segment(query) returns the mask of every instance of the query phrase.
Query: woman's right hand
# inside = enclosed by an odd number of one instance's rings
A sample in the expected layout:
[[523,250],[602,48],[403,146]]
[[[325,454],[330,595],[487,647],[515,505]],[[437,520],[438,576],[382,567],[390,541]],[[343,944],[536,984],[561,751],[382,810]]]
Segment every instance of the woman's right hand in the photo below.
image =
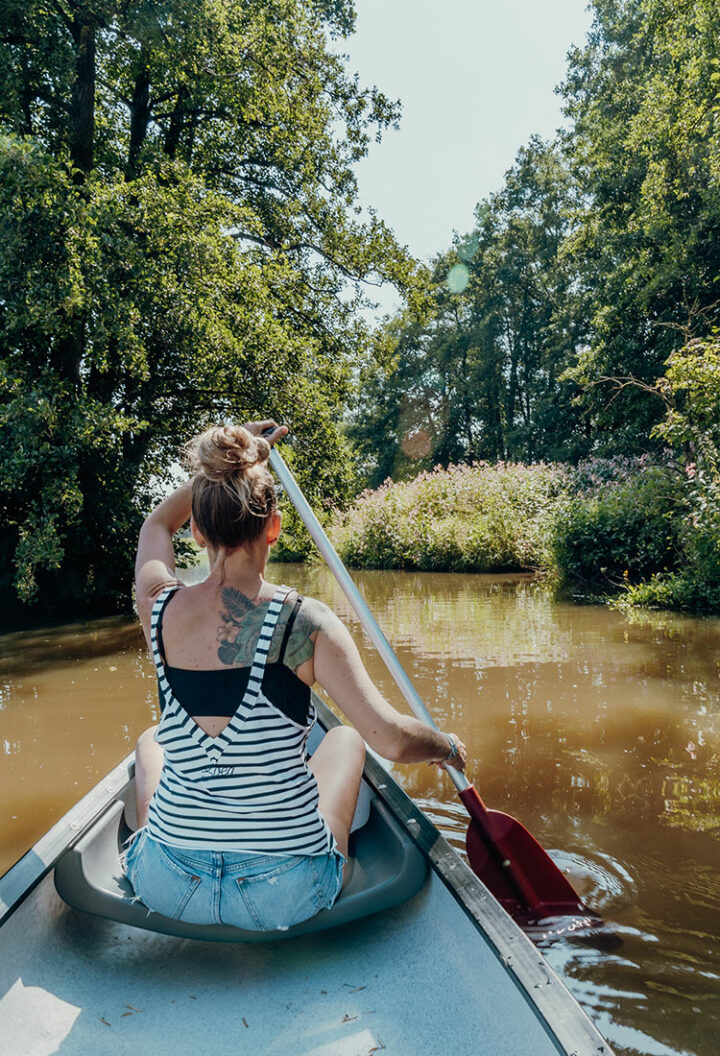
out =
[[[264,437],[271,446],[288,434],[289,430],[287,426],[279,424],[273,419],[259,421],[247,422],[243,424],[243,428],[249,431],[253,436],[261,436],[267,433]],[[267,432],[272,429],[272,433]]]

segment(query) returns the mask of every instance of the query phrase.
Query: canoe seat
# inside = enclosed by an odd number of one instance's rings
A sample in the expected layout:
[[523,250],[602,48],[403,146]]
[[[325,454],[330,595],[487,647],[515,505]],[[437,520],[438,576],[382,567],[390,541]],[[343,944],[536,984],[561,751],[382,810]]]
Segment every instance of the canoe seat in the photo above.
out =
[[130,832],[124,821],[124,802],[119,799],[92,825],[75,846],[64,852],[55,867],[55,886],[62,899],[75,909],[144,929],[180,937],[219,941],[256,942],[284,939],[341,925],[405,902],[419,891],[428,875],[426,858],[378,796],[370,792],[368,821],[351,835],[349,863],[352,867],[349,879],[334,906],[285,931],[252,932],[225,925],[198,925],[170,919],[152,911],[136,900],[120,865],[120,850]]

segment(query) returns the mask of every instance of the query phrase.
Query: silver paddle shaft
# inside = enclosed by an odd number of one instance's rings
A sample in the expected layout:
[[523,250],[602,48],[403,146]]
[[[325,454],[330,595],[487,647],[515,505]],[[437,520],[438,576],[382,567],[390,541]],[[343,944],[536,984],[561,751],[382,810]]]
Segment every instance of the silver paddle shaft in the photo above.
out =
[[[297,511],[364,628],[368,634],[415,716],[433,728],[438,729],[427,708],[404,670],[387,639],[338,555],[288,467],[276,447],[272,447],[270,457],[270,462],[284,489]],[[464,791],[471,784],[461,771],[446,765],[446,770],[458,791]]]

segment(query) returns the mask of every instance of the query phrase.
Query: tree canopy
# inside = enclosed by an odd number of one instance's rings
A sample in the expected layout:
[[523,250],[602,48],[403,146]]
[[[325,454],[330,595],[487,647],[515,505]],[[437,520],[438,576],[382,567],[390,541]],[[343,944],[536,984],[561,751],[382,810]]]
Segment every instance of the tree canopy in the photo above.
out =
[[391,281],[404,290],[413,280],[412,264],[379,217],[361,217],[352,165],[398,116],[398,106],[350,74],[332,42],[351,30],[355,12],[347,0],[202,0],[190,5],[171,0],[7,0],[0,11],[0,208],[0,501],[5,529],[0,547],[0,577],[10,614],[103,613],[128,607],[133,539],[147,505],[171,474],[179,443],[213,418],[266,414],[291,423],[303,443],[297,469],[312,494],[339,497],[349,485],[347,450],[338,425],[354,373],[370,354],[369,335],[356,309],[367,300],[367,284]]
[[568,122],[552,144],[534,138],[521,149],[500,190],[478,206],[475,227],[435,260],[427,277],[433,306],[425,316],[411,309],[389,323],[378,337],[390,367],[371,370],[361,418],[374,426],[361,442],[368,481],[377,484],[387,475],[406,476],[437,463],[484,458],[576,460],[587,455],[633,455],[659,448],[672,434],[654,428],[664,421],[668,406],[662,381],[670,358],[695,339],[710,349],[719,320],[720,234],[720,9],[709,0],[594,0],[594,22],[586,44],[569,52],[567,76],[560,89]]

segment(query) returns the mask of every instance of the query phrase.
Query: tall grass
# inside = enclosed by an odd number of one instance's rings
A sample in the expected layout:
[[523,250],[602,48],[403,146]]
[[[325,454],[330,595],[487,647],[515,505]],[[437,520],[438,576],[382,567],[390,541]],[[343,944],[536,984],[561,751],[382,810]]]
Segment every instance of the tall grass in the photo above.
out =
[[564,466],[544,464],[530,465],[503,463],[492,465],[481,463],[423,472],[412,481],[396,483],[388,481],[375,491],[364,491],[347,511],[337,515],[331,527],[331,537],[343,560],[356,567],[489,572],[548,568],[552,563],[551,529],[568,489],[569,476]]

